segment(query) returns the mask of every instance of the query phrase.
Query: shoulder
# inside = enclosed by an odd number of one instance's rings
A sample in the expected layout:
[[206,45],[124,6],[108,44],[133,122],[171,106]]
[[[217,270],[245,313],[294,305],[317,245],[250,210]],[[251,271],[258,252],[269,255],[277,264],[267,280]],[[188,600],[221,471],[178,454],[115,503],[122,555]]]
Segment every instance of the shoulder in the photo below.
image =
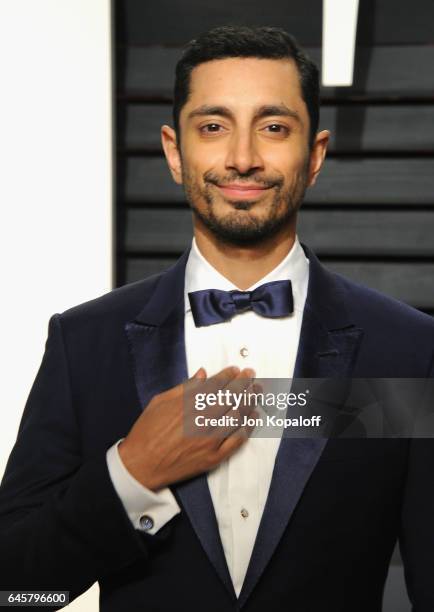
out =
[[301,244],[309,260],[309,280],[308,299],[318,311],[325,311],[330,321],[340,323],[343,319],[350,324],[366,329],[384,330],[390,332],[398,329],[403,332],[410,330],[428,334],[431,338],[434,331],[434,318],[420,311],[415,308],[381,292],[354,281],[329,269],[320,262],[313,251],[306,246]]
[[329,331],[333,330],[337,333],[345,333],[349,328],[357,329],[359,340],[356,367],[353,373],[355,377],[410,378],[419,378],[433,375],[434,358],[434,319],[412,307],[391,297],[331,271],[322,265],[311,250],[304,246],[309,258],[309,284],[308,297],[311,301],[311,307],[327,327]]
[[125,323],[135,317],[146,304],[153,294],[164,273],[160,273],[127,285],[117,288],[98,297],[70,308],[63,312],[58,316],[63,327],[76,329],[105,326],[111,327]]
[[340,289],[345,300],[346,306],[350,312],[356,324],[373,324],[377,326],[382,325],[389,327],[408,328],[434,334],[434,318],[401,301],[333,272],[329,272],[333,277],[336,284]]
[[360,362],[366,371],[372,372],[372,376],[399,377],[419,378],[432,375],[434,352],[434,318],[402,302],[336,274],[332,273],[337,286],[342,290],[341,294],[350,318],[354,325],[364,331],[360,352]]

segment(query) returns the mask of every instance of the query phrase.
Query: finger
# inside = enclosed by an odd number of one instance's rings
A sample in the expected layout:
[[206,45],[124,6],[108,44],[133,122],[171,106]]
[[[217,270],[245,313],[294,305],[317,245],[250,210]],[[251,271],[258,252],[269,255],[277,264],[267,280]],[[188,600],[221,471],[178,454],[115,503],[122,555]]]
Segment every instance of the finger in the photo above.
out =
[[224,368],[208,379],[210,383],[218,385],[218,388],[221,388],[220,384],[225,382],[234,378],[239,375],[240,371],[241,371],[239,367],[235,366],[229,366]]
[[[195,410],[206,411],[206,415],[211,418],[219,417],[238,407],[243,400],[242,395],[243,391],[248,388],[255,375],[255,371],[251,368],[247,368],[241,371],[238,367],[232,366],[225,368],[210,378],[191,379],[184,385],[183,392],[183,400],[184,409],[187,410],[186,415],[194,415]],[[219,437],[229,435],[233,428],[231,425],[229,430],[225,427],[223,431],[215,432],[213,427],[210,434],[218,433]],[[225,393],[228,387],[229,396]],[[196,373],[200,374],[200,370]]]
[[[248,397],[238,394],[237,399],[236,409],[232,409],[232,399],[227,400],[225,395],[221,396],[217,393],[215,396],[216,405],[208,404],[209,400],[204,400],[200,407],[201,413],[204,418],[200,426],[200,434],[208,437],[215,438],[221,443],[221,440],[228,437],[236,431],[242,429],[245,416],[250,416],[256,406],[255,402],[250,403]],[[191,431],[195,431],[195,415],[193,410],[190,417]],[[247,391],[253,391],[255,385],[247,387]],[[242,377],[243,382],[243,386],[246,384],[247,378]],[[202,401],[205,395],[200,395]]]
[[[219,439],[221,444],[223,440],[235,435],[239,435],[243,438],[247,438],[256,427],[256,420],[259,414],[255,409],[255,406],[246,404],[246,406],[243,411],[236,411],[233,413],[230,412],[224,415],[228,422],[222,427],[208,429],[208,435],[215,436]],[[244,425],[245,418],[253,419],[252,424]]]
[[198,380],[202,382],[206,381],[209,382],[209,390],[211,393],[213,389],[221,388],[221,382],[229,381],[239,374],[240,370],[237,366],[229,366],[223,369],[219,372],[211,377],[208,378],[205,368],[201,366],[192,376],[182,383],[176,386],[182,389],[184,392],[196,387]]
[[[220,384],[218,389],[213,389],[207,385],[201,387],[200,392],[204,394],[201,396],[205,403],[207,415],[211,417],[218,417],[233,412],[234,416],[238,414],[237,411],[240,405],[244,400],[243,392],[248,388],[254,374],[254,370],[250,369],[240,370],[232,380],[224,380],[224,385]],[[222,377],[219,381],[223,382]]]
[[262,397],[263,389],[261,385],[255,382],[249,385],[245,390],[245,395],[243,392],[243,396],[237,411],[243,420],[245,416],[252,416],[252,412],[262,406]]
[[185,382],[183,386],[184,392],[190,389],[190,388],[195,389],[198,387],[202,386],[207,379],[207,374],[205,368],[201,367],[193,374],[193,376]]
[[[252,425],[246,425],[239,428],[232,433],[228,437],[224,438],[218,450],[218,454],[220,455],[222,460],[232,454],[246,442],[251,435],[254,430],[256,425],[254,424]],[[253,410],[252,415],[255,421],[258,416],[257,412]]]
[[214,393],[224,388],[225,385],[239,375],[241,369],[236,366],[228,366],[220,371],[214,375],[208,378],[204,386],[203,391],[209,393]]
[[214,375],[211,379],[215,379],[218,380],[223,379],[223,380],[234,377],[240,373],[240,368],[237,366],[227,366]]
[[207,374],[205,368],[201,366],[191,377],[187,379],[175,386],[168,390],[168,391],[182,394],[186,392],[196,388],[200,385],[207,380]]
[[191,378],[192,379],[205,379],[207,378],[207,374],[205,368],[201,367],[200,367]]
[[235,378],[228,382],[225,387],[224,391],[228,390],[232,405],[228,405],[228,410],[238,410],[246,402],[247,394],[248,392],[252,392],[252,387],[256,375],[254,370],[251,368],[244,368]]
[[[200,368],[193,376],[193,377],[184,383],[179,390],[182,395],[182,406],[189,430],[193,423],[195,415],[202,413],[210,417],[216,417],[220,416],[226,412],[227,408],[226,404],[221,396],[217,395],[227,381],[232,379],[240,373],[240,369],[234,366],[230,366],[223,369],[215,375],[209,378],[202,377],[206,374],[204,368]],[[212,428],[211,435],[214,435],[214,428]]]
[[190,405],[195,394],[200,390],[207,379],[207,374],[205,368],[200,367],[192,376],[185,381],[173,388],[177,393],[183,397],[183,401],[185,406]]
[[[201,391],[206,393],[207,413],[210,417],[218,417],[227,414],[231,414],[238,415],[238,409],[245,401],[245,396],[244,391],[247,391],[255,375],[255,371],[249,367],[238,372],[235,377],[230,380],[224,380],[224,385],[220,388],[210,392],[208,388],[202,387]],[[219,379],[223,382],[223,378]]]

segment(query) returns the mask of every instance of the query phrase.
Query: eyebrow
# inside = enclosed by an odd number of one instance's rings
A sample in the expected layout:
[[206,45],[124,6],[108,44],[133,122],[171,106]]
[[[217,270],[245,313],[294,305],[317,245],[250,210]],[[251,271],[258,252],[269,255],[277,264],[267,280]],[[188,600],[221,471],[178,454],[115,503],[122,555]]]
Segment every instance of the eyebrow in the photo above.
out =
[[[254,115],[254,119],[256,120],[272,116],[280,116],[292,118],[302,125],[303,123],[299,113],[283,104],[279,105],[264,105],[256,109]],[[188,115],[188,119],[204,116],[215,115],[230,119],[234,119],[234,114],[228,107],[217,105],[204,105],[192,110]]]

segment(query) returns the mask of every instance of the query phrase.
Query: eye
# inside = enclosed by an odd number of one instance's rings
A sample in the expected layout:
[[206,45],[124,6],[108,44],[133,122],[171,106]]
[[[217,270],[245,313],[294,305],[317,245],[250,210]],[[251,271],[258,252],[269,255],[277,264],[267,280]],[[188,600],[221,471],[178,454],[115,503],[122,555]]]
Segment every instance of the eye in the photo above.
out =
[[210,123],[200,127],[200,132],[204,134],[212,134],[222,132],[223,130],[222,126],[216,123]]
[[265,126],[264,130],[272,134],[280,135],[285,136],[283,135],[288,135],[290,131],[288,127],[284,125],[280,124],[272,124]]

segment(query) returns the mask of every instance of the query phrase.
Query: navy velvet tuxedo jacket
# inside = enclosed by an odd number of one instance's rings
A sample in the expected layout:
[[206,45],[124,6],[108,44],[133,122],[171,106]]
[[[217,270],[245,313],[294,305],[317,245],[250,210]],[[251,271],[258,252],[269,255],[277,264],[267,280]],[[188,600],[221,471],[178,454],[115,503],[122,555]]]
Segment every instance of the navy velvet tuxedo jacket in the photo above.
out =
[[[184,337],[184,273],[188,250],[173,267],[161,274],[130,284],[51,318],[45,354],[25,408],[18,436],[0,489],[0,589],[65,589],[74,597],[99,580],[102,612],[238,611],[253,612],[379,612],[391,554],[399,537],[409,592],[415,612],[434,612],[434,439],[283,439],[279,448],[269,494],[242,591],[236,599],[227,567],[205,474],[171,486],[182,511],[153,536],[134,529],[112,485],[106,465],[105,450],[127,433],[152,396],[187,379]],[[298,377],[433,377],[434,321],[422,313],[326,270],[305,246],[310,262],[310,278],[295,372]]]

